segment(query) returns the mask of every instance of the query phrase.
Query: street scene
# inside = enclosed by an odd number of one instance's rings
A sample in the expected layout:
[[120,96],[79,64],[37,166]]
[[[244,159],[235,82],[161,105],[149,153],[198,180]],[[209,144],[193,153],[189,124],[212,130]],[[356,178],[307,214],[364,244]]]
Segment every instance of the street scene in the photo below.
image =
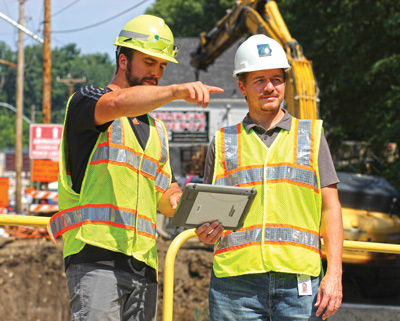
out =
[[317,316],[319,320],[400,320],[400,88],[399,1],[342,1],[252,0],[184,1],[0,0],[0,320],[27,320],[128,320],[199,321],[222,320],[294,320],[296,315]]

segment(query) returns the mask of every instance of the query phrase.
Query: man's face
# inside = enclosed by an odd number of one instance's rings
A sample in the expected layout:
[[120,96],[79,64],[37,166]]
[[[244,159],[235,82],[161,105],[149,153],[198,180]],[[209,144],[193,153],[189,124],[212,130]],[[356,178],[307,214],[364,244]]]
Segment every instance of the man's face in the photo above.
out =
[[131,63],[128,63],[125,74],[129,86],[144,85],[157,85],[162,75],[167,64],[166,60],[145,54],[139,51],[135,51],[133,55]]
[[263,70],[251,72],[248,73],[245,81],[239,80],[238,85],[242,95],[246,97],[248,103],[250,115],[253,113],[262,114],[266,113],[271,114],[275,114],[280,110],[280,106],[284,98],[285,90],[285,76],[282,69],[273,69],[269,70]]

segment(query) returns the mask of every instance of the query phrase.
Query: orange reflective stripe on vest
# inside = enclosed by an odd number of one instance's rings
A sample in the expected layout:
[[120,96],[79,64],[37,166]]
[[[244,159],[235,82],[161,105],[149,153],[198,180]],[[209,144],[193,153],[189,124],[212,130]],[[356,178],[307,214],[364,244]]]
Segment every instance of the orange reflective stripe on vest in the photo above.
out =
[[88,205],[80,206],[59,212],[53,216],[50,225],[50,232],[54,239],[55,239],[67,230],[89,223],[93,224],[100,223],[131,229],[135,229],[137,232],[142,234],[151,238],[155,238],[156,234],[155,224],[146,217],[138,215],[134,212],[116,207],[110,204],[98,204],[94,205]]
[[169,176],[160,169],[167,159],[168,155],[168,151],[165,142],[165,135],[162,127],[159,123],[155,121],[157,132],[161,142],[161,148],[162,152],[159,160],[153,159],[144,154],[141,164],[142,154],[124,146],[123,131],[122,133],[121,119],[118,119],[113,122],[111,134],[109,136],[109,141],[105,143],[99,144],[91,160],[90,164],[93,165],[105,162],[113,162],[121,166],[125,166],[139,173],[139,167],[141,166],[140,171],[143,175],[154,180],[157,189],[163,192],[169,187]]
[[319,233],[321,214],[321,195],[317,160],[322,127],[322,122],[318,120],[301,120],[293,118],[290,131],[282,129],[270,147],[265,146],[253,129],[247,130],[242,123],[224,128],[217,132],[215,139],[215,159],[213,184],[232,186],[253,187],[257,190],[257,194],[241,229],[237,231],[225,231],[214,249],[214,272],[217,277],[226,277],[254,273],[273,271],[289,273],[303,273],[315,276],[320,273],[320,237]]

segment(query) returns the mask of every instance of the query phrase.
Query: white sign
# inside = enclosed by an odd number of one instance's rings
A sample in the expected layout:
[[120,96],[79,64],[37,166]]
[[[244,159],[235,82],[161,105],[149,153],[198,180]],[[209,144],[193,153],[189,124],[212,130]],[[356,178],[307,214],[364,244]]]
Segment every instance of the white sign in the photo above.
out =
[[32,159],[47,159],[58,160],[59,149],[63,127],[63,125],[55,124],[30,124],[30,150],[29,157]]

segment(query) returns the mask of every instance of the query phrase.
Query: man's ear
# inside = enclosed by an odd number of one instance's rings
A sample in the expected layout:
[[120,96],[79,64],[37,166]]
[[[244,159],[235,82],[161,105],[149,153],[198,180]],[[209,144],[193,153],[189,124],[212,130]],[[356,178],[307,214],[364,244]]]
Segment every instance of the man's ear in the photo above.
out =
[[243,82],[240,80],[238,80],[238,87],[243,96],[246,97],[246,92]]
[[124,71],[127,69],[128,60],[126,56],[122,53],[119,56],[118,60],[119,64],[119,68]]

